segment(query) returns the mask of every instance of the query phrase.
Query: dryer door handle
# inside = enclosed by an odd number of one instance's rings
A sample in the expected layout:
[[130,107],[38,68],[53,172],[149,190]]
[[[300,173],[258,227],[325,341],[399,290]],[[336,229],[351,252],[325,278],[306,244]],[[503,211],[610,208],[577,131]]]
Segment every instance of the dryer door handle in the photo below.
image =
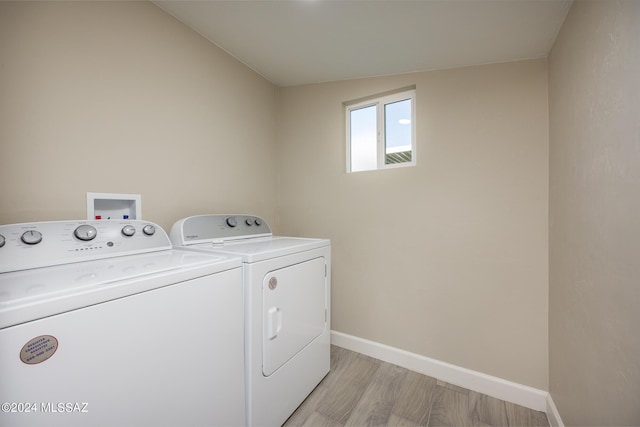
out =
[[271,307],[267,313],[267,339],[271,340],[275,339],[282,328],[282,309],[275,307]]

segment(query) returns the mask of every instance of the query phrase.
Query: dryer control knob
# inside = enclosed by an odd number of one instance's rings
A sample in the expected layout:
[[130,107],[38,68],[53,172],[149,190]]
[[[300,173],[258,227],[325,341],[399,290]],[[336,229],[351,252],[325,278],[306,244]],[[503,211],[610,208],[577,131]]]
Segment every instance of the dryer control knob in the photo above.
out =
[[123,235],[129,237],[133,236],[136,232],[136,230],[134,226],[130,225],[125,225],[122,229],[121,231]]
[[237,222],[235,217],[229,217],[226,219],[226,223],[229,227],[233,227],[232,228],[237,226]]
[[22,242],[29,245],[34,245],[40,243],[42,240],[42,234],[38,231],[34,230],[30,230],[25,232],[24,232],[21,237]]
[[5,237],[2,235],[0,235],[0,248],[4,246],[5,244]]
[[97,233],[96,228],[90,225],[84,224],[86,225],[81,225],[77,227],[74,231],[75,237],[83,241],[88,241],[92,240],[96,237]]
[[156,230],[154,226],[150,224],[143,226],[143,233],[146,235],[151,236],[155,234]]
[[248,217],[245,221],[246,225],[248,226],[252,226],[254,223],[253,219],[249,218]]
[[261,226],[263,223],[261,219],[260,218],[256,218],[255,221],[256,226]]

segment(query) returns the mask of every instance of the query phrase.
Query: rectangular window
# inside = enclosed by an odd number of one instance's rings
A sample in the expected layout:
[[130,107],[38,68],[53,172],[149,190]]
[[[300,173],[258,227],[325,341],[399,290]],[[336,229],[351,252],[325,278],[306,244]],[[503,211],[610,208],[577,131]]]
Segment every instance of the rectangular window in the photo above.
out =
[[350,104],[346,106],[347,146],[348,172],[354,172],[379,169],[402,166],[411,166],[416,164],[415,147],[415,89],[413,89]]

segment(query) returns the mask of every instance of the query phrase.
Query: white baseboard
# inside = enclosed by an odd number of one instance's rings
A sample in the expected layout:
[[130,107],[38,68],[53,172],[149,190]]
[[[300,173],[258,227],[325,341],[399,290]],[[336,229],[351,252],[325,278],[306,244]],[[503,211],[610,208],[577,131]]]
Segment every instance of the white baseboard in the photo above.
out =
[[[552,427],[563,427],[560,417],[548,392],[461,367],[424,356],[332,330],[331,337],[332,344],[350,350],[430,376],[455,385],[535,410],[547,413]],[[554,423],[551,423],[550,409],[553,413]]]
[[564,427],[564,423],[563,423],[559,413],[556,406],[552,399],[550,392],[547,397],[547,408],[546,413],[551,427]]

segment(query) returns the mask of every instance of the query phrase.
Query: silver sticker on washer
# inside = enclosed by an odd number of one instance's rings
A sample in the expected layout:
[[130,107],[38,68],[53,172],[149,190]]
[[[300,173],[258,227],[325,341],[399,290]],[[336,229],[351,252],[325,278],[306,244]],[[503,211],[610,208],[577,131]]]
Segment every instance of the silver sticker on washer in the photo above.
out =
[[20,359],[26,364],[36,364],[44,362],[52,356],[57,351],[58,345],[58,341],[54,336],[48,335],[42,335],[28,341],[22,348],[20,352]]

